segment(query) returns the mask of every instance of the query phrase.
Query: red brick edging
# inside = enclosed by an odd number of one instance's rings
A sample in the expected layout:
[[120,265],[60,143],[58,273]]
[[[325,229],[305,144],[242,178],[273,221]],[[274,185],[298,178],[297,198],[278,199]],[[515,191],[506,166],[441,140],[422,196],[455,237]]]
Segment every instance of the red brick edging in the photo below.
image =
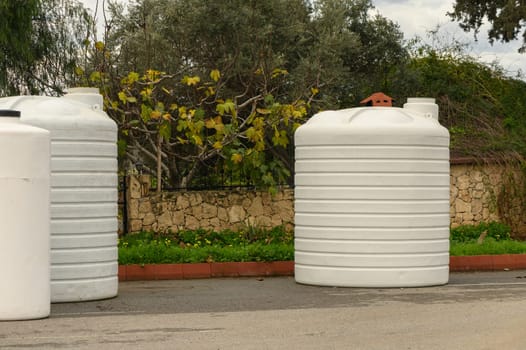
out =
[[454,256],[450,257],[450,271],[458,272],[465,271],[494,271],[507,269],[511,270],[526,269],[526,254],[508,254],[506,255],[491,255],[469,256]]
[[172,264],[123,265],[119,265],[119,281],[148,280],[187,279],[207,278],[218,277],[244,277],[267,276],[291,276],[294,272],[294,261],[278,261],[274,262],[235,262],[213,263]]
[[[173,264],[119,265],[119,281],[152,280],[193,279],[202,278],[225,277],[245,277],[268,276],[290,276],[294,275],[294,261],[278,261],[274,262],[235,262],[213,263]],[[469,271],[492,271],[508,269],[511,270],[526,269],[526,254],[511,254],[509,255],[456,256],[450,257],[450,271],[454,272]]]

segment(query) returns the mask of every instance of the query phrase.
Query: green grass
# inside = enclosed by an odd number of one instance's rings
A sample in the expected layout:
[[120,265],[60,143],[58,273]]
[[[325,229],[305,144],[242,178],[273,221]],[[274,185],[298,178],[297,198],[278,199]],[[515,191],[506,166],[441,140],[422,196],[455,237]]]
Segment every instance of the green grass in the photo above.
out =
[[119,240],[119,264],[126,264],[197,263],[202,262],[233,262],[256,261],[289,261],[294,259],[293,234],[285,231],[281,226],[268,230],[250,228],[239,232],[229,231],[216,232],[204,230],[188,231],[182,231],[175,233],[166,233],[160,234],[143,232],[138,234],[128,235]]
[[475,242],[461,243],[451,243],[450,250],[450,256],[461,256],[484,255],[518,254],[526,254],[526,242],[508,240],[496,241],[492,239],[486,239],[481,245]]
[[[476,225],[464,225],[451,229],[450,242],[450,256],[494,255],[509,254],[522,254],[526,253],[526,242],[516,241],[511,239],[511,231],[510,227],[504,224],[496,222],[484,223]],[[479,238],[483,238],[481,243],[478,242]]]
[[[294,240],[293,233],[287,232],[281,226],[269,230],[250,228],[237,232],[228,230],[216,232],[206,230],[182,231],[175,233],[158,233],[144,232],[137,234],[130,234],[119,239],[119,264],[131,264],[193,263],[208,262],[280,261],[290,261],[294,259]],[[512,254],[526,254],[526,242],[515,241],[510,238],[510,227],[499,223],[492,222],[475,225],[467,225],[451,229],[450,243],[450,256],[457,256]],[[477,242],[482,235],[486,235],[481,244]]]

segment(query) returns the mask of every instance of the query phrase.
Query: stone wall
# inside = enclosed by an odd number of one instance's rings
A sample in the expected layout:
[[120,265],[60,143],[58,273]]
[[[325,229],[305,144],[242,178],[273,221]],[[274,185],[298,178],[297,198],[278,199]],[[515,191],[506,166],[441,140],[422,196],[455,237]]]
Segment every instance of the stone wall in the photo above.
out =
[[[160,231],[203,228],[216,230],[235,229],[248,226],[271,227],[282,225],[294,225],[293,189],[284,189],[273,196],[266,191],[240,190],[216,191],[188,191],[155,193],[150,190],[150,177],[143,175],[128,177],[127,207],[128,231],[133,232],[144,230]],[[464,224],[475,224],[480,222],[499,221],[498,199],[502,186],[504,176],[510,169],[497,165],[452,164],[450,179],[450,209],[451,223],[453,227]],[[514,212],[523,213],[525,208],[512,208]]]
[[294,216],[293,205],[293,190],[285,189],[272,196],[266,191],[235,190],[223,191],[189,191],[154,193],[150,191],[150,177],[144,176],[132,176],[128,178],[127,208],[128,216],[128,232],[135,232],[143,230],[164,231],[177,231],[181,229],[212,229],[218,231],[225,229],[236,229],[249,226],[266,227],[270,228],[281,225],[292,225]]
[[524,203],[520,189],[524,184],[520,169],[497,164],[480,165],[465,163],[452,164],[450,178],[450,214],[452,227],[465,224],[476,224],[481,222],[498,221],[505,222],[511,226],[514,234],[519,236],[526,232],[526,223]]
[[496,198],[502,179],[502,174],[503,170],[498,166],[493,165],[484,167],[471,164],[457,164],[450,167],[450,207],[451,225],[454,227],[464,224],[474,224],[482,222],[494,221],[498,221],[499,219],[496,203]]

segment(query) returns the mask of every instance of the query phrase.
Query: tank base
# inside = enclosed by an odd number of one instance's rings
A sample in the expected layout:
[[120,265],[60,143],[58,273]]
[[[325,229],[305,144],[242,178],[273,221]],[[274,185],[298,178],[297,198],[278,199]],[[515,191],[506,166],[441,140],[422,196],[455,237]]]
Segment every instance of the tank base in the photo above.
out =
[[92,280],[73,281],[51,281],[51,303],[74,302],[92,301],[112,298],[118,296],[118,276],[110,277],[111,278]]
[[437,286],[447,284],[449,279],[449,266],[426,268],[382,269],[369,269],[365,268],[359,269],[327,267],[324,268],[301,265],[295,265],[295,279],[297,283],[304,284],[321,286],[342,287],[377,288],[395,288],[416,287]]

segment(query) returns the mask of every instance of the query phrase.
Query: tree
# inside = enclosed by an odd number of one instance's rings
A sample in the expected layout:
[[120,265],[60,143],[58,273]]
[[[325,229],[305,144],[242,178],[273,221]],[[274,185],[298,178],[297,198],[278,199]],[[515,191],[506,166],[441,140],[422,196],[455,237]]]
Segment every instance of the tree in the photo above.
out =
[[[86,82],[100,86],[107,98],[108,112],[118,123],[121,131],[121,149],[129,165],[141,163],[171,187],[194,186],[224,172],[234,173],[233,178],[247,177],[254,183],[266,186],[282,182],[293,173],[292,146],[293,129],[308,115],[321,109],[348,107],[384,82],[387,72],[403,58],[402,35],[394,24],[380,16],[369,16],[370,0],[270,0],[266,1],[244,0],[205,2],[198,0],[136,0],[125,11],[117,4],[111,6],[111,23],[106,42],[92,52],[93,65],[84,69]],[[210,72],[220,72],[217,81],[211,78]],[[216,124],[221,130],[207,128]],[[169,110],[175,104],[177,109]]]
[[524,141],[526,133],[526,120],[523,111],[526,106],[523,96],[526,92],[526,85],[524,81],[507,77],[502,69],[495,64],[491,65],[481,62],[466,53],[465,46],[457,42],[443,42],[436,37],[438,33],[434,32],[434,43],[438,45],[417,44],[411,51],[412,57],[390,80],[392,85],[387,89],[395,99],[400,100],[413,96],[435,97],[440,108],[440,122],[449,129],[451,136],[451,157],[470,157],[482,161],[486,159],[505,161],[526,156],[526,145]]
[[466,31],[475,30],[475,36],[486,19],[493,25],[488,32],[488,38],[491,44],[496,40],[506,42],[517,39],[522,32],[523,44],[519,50],[522,54],[526,49],[526,31],[522,30],[525,25],[526,13],[526,3],[523,1],[512,1],[502,0],[498,1],[492,0],[456,0],[453,11],[447,14],[454,20],[460,21],[460,26]]
[[61,94],[65,87],[74,80],[78,59],[78,54],[92,27],[92,19],[81,3],[75,0],[34,0],[20,1],[0,0],[0,15],[2,19],[0,23],[0,95],[33,94]]
[[[138,152],[129,154],[130,159],[136,163],[144,161],[146,168],[157,174],[157,190],[161,189],[161,181],[183,188],[191,186],[197,173],[204,168],[208,176],[218,175],[227,168],[231,171],[243,171],[255,184],[271,187],[291,174],[278,162],[266,159],[265,151],[275,147],[288,147],[288,137],[306,116],[308,102],[297,100],[289,104],[283,104],[276,101],[265,82],[260,85],[260,94],[244,99],[217,99],[221,85],[221,73],[214,69],[206,76],[178,76],[150,70],[143,75],[133,72],[122,80],[122,88],[116,99],[107,106],[108,113],[119,121],[122,141]],[[284,80],[287,71],[275,68],[271,73],[256,72],[257,75],[268,75],[268,80]]]

